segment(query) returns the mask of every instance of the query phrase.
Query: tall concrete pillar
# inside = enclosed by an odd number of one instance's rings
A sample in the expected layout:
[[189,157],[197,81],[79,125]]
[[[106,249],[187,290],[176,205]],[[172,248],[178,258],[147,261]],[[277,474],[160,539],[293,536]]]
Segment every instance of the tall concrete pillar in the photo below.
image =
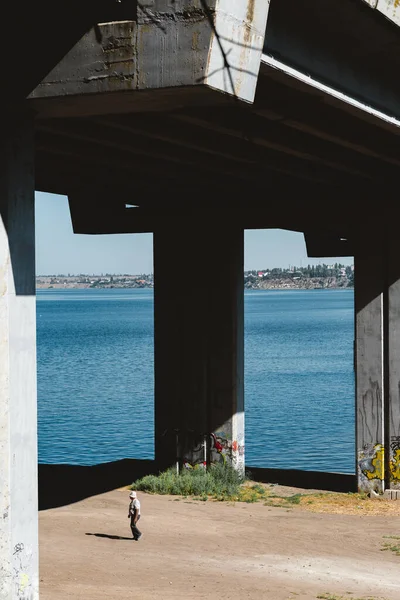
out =
[[156,460],[161,468],[177,464],[189,466],[227,460],[240,470],[244,469],[244,345],[243,230],[212,224],[210,219],[203,222],[187,221],[154,231],[155,312],[155,444]]
[[387,330],[388,340],[385,346],[388,354],[388,368],[387,368],[389,400],[387,424],[388,430],[387,434],[388,454],[388,482],[391,489],[400,490],[400,245],[397,231],[394,223],[388,233],[388,251],[387,255],[388,267],[388,293],[387,297],[388,305]]
[[34,180],[33,151],[33,126],[29,116],[20,114],[14,119],[9,118],[7,123],[3,124],[0,145],[0,343],[0,600],[13,600],[19,598],[34,600],[38,599],[38,512],[37,487],[36,346],[35,283]]
[[384,294],[385,279],[382,240],[372,227],[370,231],[365,231],[363,238],[357,242],[355,257],[355,292],[356,330],[355,334],[356,396],[356,430],[358,487],[360,491],[380,493],[384,491],[385,471],[384,448],[385,444],[384,431]]

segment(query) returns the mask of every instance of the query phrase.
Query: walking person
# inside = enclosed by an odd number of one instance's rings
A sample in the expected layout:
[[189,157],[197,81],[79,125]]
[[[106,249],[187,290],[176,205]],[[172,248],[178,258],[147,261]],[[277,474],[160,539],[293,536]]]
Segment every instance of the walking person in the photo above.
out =
[[130,500],[128,518],[130,517],[131,521],[130,520],[130,525],[133,537],[134,540],[138,541],[142,536],[142,534],[137,527],[137,523],[141,516],[140,509],[140,501],[138,500],[137,495],[135,491],[131,491],[129,496]]

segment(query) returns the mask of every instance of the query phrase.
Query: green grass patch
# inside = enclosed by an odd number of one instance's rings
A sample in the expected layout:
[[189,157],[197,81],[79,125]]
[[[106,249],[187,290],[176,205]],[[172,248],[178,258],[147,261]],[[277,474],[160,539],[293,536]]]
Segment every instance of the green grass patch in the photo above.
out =
[[262,485],[258,484],[254,484],[252,485],[242,485],[239,490],[236,500],[242,502],[251,503],[258,502],[259,500],[263,500],[268,496],[268,492]]
[[271,506],[283,508],[290,508],[301,503],[301,499],[306,496],[302,494],[296,494],[289,496],[281,496],[273,494],[270,494],[266,496],[264,504],[266,506]]
[[290,508],[301,503],[302,494],[295,494],[289,497],[274,495],[269,489],[258,483],[251,483],[247,478],[236,471],[231,465],[217,464],[206,470],[201,467],[190,469],[184,469],[178,474],[174,467],[156,475],[149,475],[137,480],[132,484],[131,488],[152,494],[173,495],[184,497],[190,497],[196,501],[206,501],[210,497],[219,501],[254,503],[263,501],[264,505],[285,508]]
[[279,496],[272,493],[270,489],[258,483],[253,483],[239,473],[230,465],[221,463],[212,466],[206,470],[202,467],[181,470],[179,475],[174,467],[155,475],[149,475],[137,480],[132,484],[131,488],[152,494],[167,495],[173,495],[183,497],[190,497],[195,501],[205,501],[209,498],[220,501],[255,503],[263,500],[264,505],[282,508],[290,508],[300,504],[304,495],[298,493],[291,496]]
[[293,505],[297,505],[300,504],[302,494],[294,494],[294,495],[287,497],[286,500],[289,503]]
[[229,465],[219,464],[211,466],[207,471],[203,468],[184,469],[178,474],[174,468],[169,469],[157,475],[148,475],[136,481],[132,484],[131,488],[136,490],[154,494],[167,495],[192,496],[199,500],[205,500],[210,496],[218,500],[235,500],[239,499],[241,485],[244,481],[244,477]]
[[383,551],[391,551],[397,555],[398,556],[400,556],[400,536],[384,536],[385,539],[395,540],[393,541],[384,543],[382,548],[380,549]]

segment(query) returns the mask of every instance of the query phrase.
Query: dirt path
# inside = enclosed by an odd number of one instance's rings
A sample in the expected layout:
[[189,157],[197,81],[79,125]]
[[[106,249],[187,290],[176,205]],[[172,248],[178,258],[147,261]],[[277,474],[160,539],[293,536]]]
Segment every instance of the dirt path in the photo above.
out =
[[394,515],[359,515],[316,513],[306,511],[302,507],[278,508],[258,504],[203,502],[139,493],[143,515],[140,522],[143,538],[138,542],[132,541],[127,517],[128,491],[115,490],[65,507],[40,512],[40,586],[41,600],[116,600],[122,598],[137,598],[141,600],[200,599],[224,599],[313,600],[321,596],[351,599],[366,598],[400,600],[400,557],[389,551],[382,552],[381,548],[389,535],[400,536],[400,502]]

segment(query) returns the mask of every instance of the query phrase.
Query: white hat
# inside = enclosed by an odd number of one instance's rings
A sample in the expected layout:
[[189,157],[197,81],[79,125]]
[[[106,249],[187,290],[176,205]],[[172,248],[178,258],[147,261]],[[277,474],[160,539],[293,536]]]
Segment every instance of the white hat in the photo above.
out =
[[129,497],[132,498],[136,498],[136,493],[135,491],[131,491]]

